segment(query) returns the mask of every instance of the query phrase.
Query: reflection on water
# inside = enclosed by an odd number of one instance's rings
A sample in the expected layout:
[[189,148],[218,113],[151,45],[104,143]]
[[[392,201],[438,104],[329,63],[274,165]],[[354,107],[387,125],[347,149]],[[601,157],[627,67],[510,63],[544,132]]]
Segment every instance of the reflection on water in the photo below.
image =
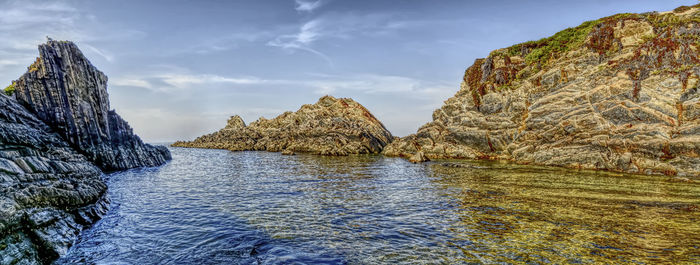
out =
[[475,243],[460,246],[469,260],[479,260],[485,263],[633,263],[700,263],[700,213],[697,208],[700,201],[700,186],[696,183],[674,182],[667,177],[629,175],[600,172],[586,172],[506,165],[490,163],[478,165],[488,169],[459,168],[431,165],[431,176],[446,189],[445,194],[458,200],[460,205],[454,211],[459,217],[459,221],[452,226],[456,238],[471,238]]
[[174,160],[161,168],[130,170],[109,175],[109,183],[112,208],[105,218],[83,234],[80,241],[60,263],[173,264],[287,264],[291,263],[322,264],[363,264],[576,263],[700,263],[700,183],[672,182],[668,177],[627,175],[467,162],[411,164],[401,159],[376,156],[326,157],[308,155],[282,156],[276,153],[171,148]]

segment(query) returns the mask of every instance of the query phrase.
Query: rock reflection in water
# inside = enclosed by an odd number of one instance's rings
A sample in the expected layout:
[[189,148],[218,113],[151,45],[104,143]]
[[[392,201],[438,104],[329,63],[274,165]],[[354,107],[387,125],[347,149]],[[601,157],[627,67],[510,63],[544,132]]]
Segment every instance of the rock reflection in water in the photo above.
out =
[[460,203],[455,213],[459,215],[459,222],[452,225],[455,237],[473,239],[474,243],[459,246],[470,257],[466,260],[477,260],[487,263],[497,262],[572,263],[695,263],[700,262],[700,213],[697,206],[700,201],[700,186],[696,183],[675,182],[669,177],[629,175],[605,172],[574,171],[546,168],[517,166],[494,163],[469,163],[489,169],[434,164],[430,166],[433,179],[442,185],[446,195],[454,198]]
[[698,205],[700,201],[700,185],[696,182],[670,182],[668,177],[641,176],[517,166],[493,163],[460,162],[412,164],[402,159],[373,156],[326,157],[309,155],[283,156],[277,153],[172,148],[173,161],[162,168],[120,172],[111,175],[108,183],[113,203],[111,210],[103,220],[82,235],[82,239],[60,263],[86,262],[90,263],[173,264],[190,263],[205,264],[238,263],[285,264],[296,262],[311,264],[421,264],[500,263],[672,263],[699,262],[700,233]]

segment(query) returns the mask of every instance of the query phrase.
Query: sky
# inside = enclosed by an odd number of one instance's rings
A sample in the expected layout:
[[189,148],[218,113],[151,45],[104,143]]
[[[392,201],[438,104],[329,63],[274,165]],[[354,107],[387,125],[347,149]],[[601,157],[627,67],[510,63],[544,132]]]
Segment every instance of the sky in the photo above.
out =
[[474,1],[466,0],[253,0],[246,1],[202,0],[66,0],[60,1],[0,0],[0,87],[4,87],[23,74],[38,54],[37,47],[49,36],[54,39],[74,41],[95,66],[109,76],[108,89],[112,106],[146,142],[164,142],[191,139],[224,127],[229,116],[238,114],[249,124],[260,117],[273,118],[286,110],[296,111],[301,105],[314,103],[323,95],[352,98],[366,107],[396,136],[404,136],[415,132],[421,125],[432,120],[432,112],[458,91],[464,71],[478,58],[483,58],[493,50],[529,40],[537,40],[586,21],[625,12],[669,11],[679,6],[696,4],[698,0],[574,0],[545,0],[539,1],[505,0]]

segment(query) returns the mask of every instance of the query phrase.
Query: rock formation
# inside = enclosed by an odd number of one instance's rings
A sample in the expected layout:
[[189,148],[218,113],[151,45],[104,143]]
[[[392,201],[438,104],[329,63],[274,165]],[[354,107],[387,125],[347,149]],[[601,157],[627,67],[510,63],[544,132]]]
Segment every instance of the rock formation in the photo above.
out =
[[305,104],[296,112],[286,112],[271,120],[261,118],[247,126],[239,116],[231,116],[225,128],[217,132],[202,136],[190,142],[176,142],[172,146],[185,147],[227,149],[233,151],[256,150],[263,150],[276,152],[285,151],[285,155],[297,152],[304,152],[325,155],[338,155],[380,153],[384,147],[394,139],[391,133],[364,107],[351,99],[345,98],[337,99],[331,96],[324,96],[314,105]]
[[71,42],[50,40],[45,44],[39,46],[40,57],[30,66],[28,71],[15,84],[17,100],[35,113],[43,121],[56,131],[77,150],[104,170],[111,171],[146,166],[158,166],[170,159],[170,152],[164,146],[156,147],[143,143],[139,137],[135,135],[130,127],[110,106],[107,91],[107,77],[87,60],[77,46]]
[[0,264],[49,264],[67,251],[77,238],[80,231],[100,218],[108,209],[107,187],[103,181],[101,169],[111,170],[160,165],[171,157],[166,147],[154,147],[143,143],[132,131],[128,124],[113,111],[109,110],[105,75],[92,66],[72,42],[51,41],[39,47],[40,57],[19,80],[13,83],[15,89],[14,98],[0,94],[0,181]]
[[700,96],[698,89],[700,70],[700,7],[694,6],[663,13],[621,14],[589,22],[560,32],[551,37],[494,51],[486,59],[478,59],[466,70],[460,90],[433,114],[433,121],[421,127],[417,133],[393,142],[382,152],[387,155],[409,157],[422,152],[428,159],[453,158],[511,160],[520,163],[652,174],[699,175],[700,169]]
[[105,194],[107,188],[101,177],[101,171],[83,156],[73,149],[46,125],[14,100],[4,95],[0,95],[0,162],[0,264],[46,264],[65,253],[77,238],[78,234],[82,228],[95,222],[107,210]]

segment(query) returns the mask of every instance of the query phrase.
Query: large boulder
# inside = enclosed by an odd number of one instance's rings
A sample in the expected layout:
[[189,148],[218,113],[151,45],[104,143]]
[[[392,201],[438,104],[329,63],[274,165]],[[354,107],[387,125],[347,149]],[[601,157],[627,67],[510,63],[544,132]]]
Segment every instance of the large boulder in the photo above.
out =
[[226,149],[234,151],[255,150],[262,150],[278,152],[282,151],[286,153],[303,152],[326,155],[339,155],[380,153],[384,147],[394,139],[391,133],[363,106],[349,98],[342,98],[338,99],[331,96],[324,96],[312,105],[308,104],[304,105],[296,112],[286,112],[271,120],[261,118],[247,126],[239,116],[234,116],[229,119],[227,126],[223,129],[214,133],[202,136],[190,142],[176,142],[172,146],[187,147]]
[[50,41],[39,46],[39,56],[24,75],[17,80],[15,87],[17,100],[33,112],[76,149],[101,168],[108,171],[147,166],[155,166],[163,164],[170,159],[170,154],[166,147],[157,147],[146,144],[134,133],[129,125],[117,113],[110,109],[107,87],[107,77],[90,63],[74,43],[66,41]]
[[700,37],[700,8],[694,6],[663,13],[622,14],[587,22],[578,27],[565,30],[545,39],[523,43],[494,51],[486,59],[479,59],[466,70],[460,90],[433,114],[433,121],[421,127],[418,132],[394,142],[385,148],[383,154],[410,158],[421,151],[428,159],[451,158],[510,160],[519,163],[652,174],[699,175],[700,170],[700,95],[697,88],[700,72],[697,41]]

